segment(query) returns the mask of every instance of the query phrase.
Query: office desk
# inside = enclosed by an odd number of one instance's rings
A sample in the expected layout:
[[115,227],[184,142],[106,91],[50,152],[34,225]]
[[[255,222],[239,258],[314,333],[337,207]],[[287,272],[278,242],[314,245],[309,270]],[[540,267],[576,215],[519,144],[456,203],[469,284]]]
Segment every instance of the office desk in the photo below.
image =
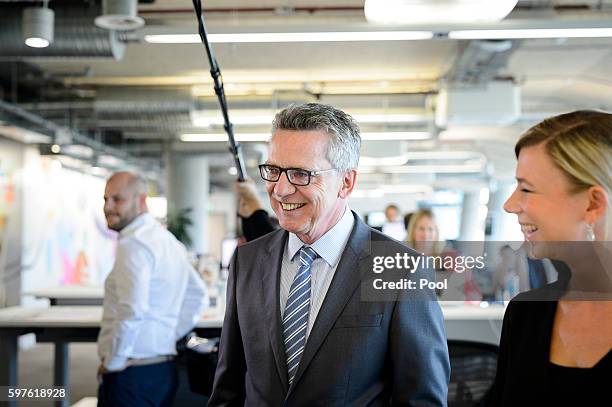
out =
[[[35,333],[38,342],[50,342],[55,344],[54,385],[63,386],[69,383],[69,351],[68,347],[70,342],[95,342],[98,335],[102,313],[102,306],[55,306],[47,308],[35,308],[13,307],[0,310],[0,385],[17,386],[17,360],[18,350],[17,341],[19,336],[28,333]],[[497,344],[499,341],[504,310],[504,306],[492,306],[484,309],[477,306],[464,305],[460,303],[444,304],[442,308],[445,320],[448,339],[472,340]],[[203,317],[196,326],[196,332],[203,337],[215,337],[220,335],[222,323],[222,315],[209,315]]]
[[[54,367],[54,386],[66,386],[69,382],[69,342],[96,342],[99,331],[102,314],[102,306],[55,306],[47,308],[36,308],[14,307],[0,309],[0,386],[17,386],[17,373],[18,337],[23,334],[34,333],[38,342],[49,342],[55,344]],[[195,329],[199,336],[206,337],[215,337],[220,335],[222,316],[204,316],[198,323]],[[63,403],[58,401],[58,405],[68,406],[67,398]],[[15,406],[15,402],[8,405]]]
[[58,286],[28,291],[23,294],[28,295],[38,298],[42,298],[49,299],[51,306],[61,305],[66,306],[83,306],[87,305],[94,306],[103,304],[104,292],[104,288],[101,286],[82,286],[75,285],[71,286]]

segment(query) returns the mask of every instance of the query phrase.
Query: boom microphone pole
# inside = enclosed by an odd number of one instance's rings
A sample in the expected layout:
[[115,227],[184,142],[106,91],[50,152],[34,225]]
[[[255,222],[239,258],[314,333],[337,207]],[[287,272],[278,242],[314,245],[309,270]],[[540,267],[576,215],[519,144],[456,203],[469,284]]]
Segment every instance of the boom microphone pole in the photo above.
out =
[[199,34],[202,42],[205,46],[210,66],[210,72],[214,82],[214,87],[224,119],[224,128],[228,136],[229,150],[233,157],[237,171],[238,181],[243,182],[246,177],[246,171],[243,160],[240,145],[235,139],[233,131],[233,126],[229,119],[228,108],[223,86],[222,76],[212,49],[207,37],[207,30],[203,18],[201,0],[192,0],[194,6],[195,12],[199,27]]

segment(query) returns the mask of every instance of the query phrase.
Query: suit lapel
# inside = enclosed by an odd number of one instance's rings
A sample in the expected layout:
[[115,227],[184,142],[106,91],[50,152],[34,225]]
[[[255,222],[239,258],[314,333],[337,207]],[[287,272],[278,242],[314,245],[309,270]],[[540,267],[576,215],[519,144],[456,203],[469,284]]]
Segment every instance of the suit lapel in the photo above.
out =
[[265,325],[267,328],[269,340],[273,353],[280,380],[283,386],[283,391],[286,393],[288,389],[288,383],[286,363],[286,359],[284,351],[282,338],[279,300],[280,290],[280,272],[282,264],[282,258],[287,236],[287,232],[278,233],[275,238],[271,240],[265,254],[261,256],[258,264],[258,268],[263,275],[262,282],[263,299],[265,314]]
[[319,311],[311,332],[308,338],[300,364],[289,393],[293,390],[310,363],[355,290],[359,287],[362,276],[366,269],[360,270],[360,264],[362,260],[370,255],[370,229],[353,213],[355,220],[355,225],[334,275],[327,293]]

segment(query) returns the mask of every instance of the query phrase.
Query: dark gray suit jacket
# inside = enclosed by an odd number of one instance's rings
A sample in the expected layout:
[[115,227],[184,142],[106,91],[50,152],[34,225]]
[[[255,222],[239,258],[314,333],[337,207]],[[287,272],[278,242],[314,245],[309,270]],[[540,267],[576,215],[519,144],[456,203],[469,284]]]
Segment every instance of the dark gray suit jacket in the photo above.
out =
[[[283,230],[273,232],[238,248],[231,264],[227,292],[227,307],[222,331],[219,360],[209,406],[378,406],[395,405],[418,406],[445,406],[450,369],[442,312],[434,296],[411,301],[411,291],[399,291],[394,301],[362,301],[361,282],[372,277],[372,247],[383,245],[388,252],[416,255],[414,251],[367,226],[355,215],[355,225],[309,337],[292,386],[288,385],[282,335],[279,300],[280,268],[288,233]],[[415,275],[423,276],[424,270]]]

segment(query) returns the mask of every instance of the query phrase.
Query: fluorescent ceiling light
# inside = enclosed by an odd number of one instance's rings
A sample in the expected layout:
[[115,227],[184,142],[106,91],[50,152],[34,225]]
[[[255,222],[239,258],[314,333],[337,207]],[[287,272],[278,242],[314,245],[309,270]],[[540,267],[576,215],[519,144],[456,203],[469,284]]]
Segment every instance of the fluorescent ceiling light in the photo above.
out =
[[358,188],[354,189],[350,196],[353,198],[380,198],[386,195],[393,194],[429,194],[433,193],[433,189],[430,185],[409,184],[407,185],[385,185],[375,188]]
[[[274,115],[233,115],[229,118],[234,125],[271,125]],[[209,127],[213,125],[224,125],[224,120],[222,116],[201,116],[193,112],[192,117],[192,124],[197,127]]]
[[612,28],[561,28],[557,29],[516,29],[494,30],[466,30],[450,31],[448,35],[451,39],[469,40],[484,39],[535,39],[558,38],[599,38],[612,37]]
[[372,157],[364,156],[360,157],[359,162],[359,167],[373,167],[386,165],[387,166],[397,166],[406,164],[408,160],[404,154],[399,156],[379,157]]
[[384,197],[384,193],[385,192],[380,189],[354,189],[350,195],[350,198],[358,199],[362,199],[366,198],[375,199]]
[[[363,141],[387,141],[410,140],[421,140],[430,138],[430,133],[426,132],[369,132],[360,133]],[[180,140],[184,142],[224,142],[228,140],[226,133],[189,133],[180,135]],[[235,136],[236,140],[242,142],[268,142],[271,136],[271,133],[237,133]],[[386,164],[389,165],[388,161]]]
[[[428,120],[423,114],[406,114],[402,113],[386,114],[353,114],[352,116],[359,124],[366,123],[419,123]],[[230,115],[231,124],[240,125],[271,125],[275,114],[267,113],[256,113],[250,115],[241,114]],[[213,125],[224,125],[224,118],[220,115],[204,115],[197,111],[192,111],[190,115],[192,123],[195,127],[209,127]],[[415,132],[411,138],[402,138],[401,134],[406,134],[406,132],[398,132],[398,139],[418,139],[429,138],[429,133]],[[372,133],[373,141],[378,133]]]
[[480,164],[467,164],[463,165],[411,165],[381,168],[380,172],[385,173],[406,173],[410,174],[433,173],[478,173],[483,172],[484,166]]
[[[425,160],[429,161],[434,160],[462,160],[469,161],[464,164],[473,164],[484,165],[486,158],[483,153],[468,151],[417,151],[413,152],[408,152],[398,156],[378,157],[372,157],[364,156],[360,158],[360,166],[368,167],[371,166],[402,166],[411,161],[419,161]],[[379,134],[383,135],[386,133],[381,133]]]
[[407,131],[403,132],[365,132],[361,133],[361,137],[362,141],[389,141],[416,140],[422,140],[429,139],[432,135],[428,132],[420,132],[416,131],[412,132]]
[[361,123],[406,123],[421,122],[426,121],[426,117],[424,115],[414,114],[356,114],[351,116],[358,122]]
[[370,22],[392,24],[415,24],[448,23],[494,22],[502,19],[510,13],[517,3],[517,0],[366,0],[364,7],[366,19]]
[[[428,40],[433,38],[433,32],[429,31],[376,31],[354,32],[298,32],[276,33],[239,33],[217,34],[208,34],[209,43],[271,43],[294,42],[350,42],[373,41],[395,41]],[[202,42],[198,34],[166,34],[164,35],[145,35],[144,40],[149,43],[160,44],[190,44]]]
[[[227,134],[223,133],[194,133],[190,134],[182,134],[179,139],[184,142],[224,142],[228,141]],[[270,137],[270,133],[242,133],[238,134],[235,134],[235,140],[242,142],[264,142],[268,141]]]
[[23,143],[28,144],[33,144],[38,143],[45,144],[51,142],[51,137],[30,130],[24,129],[20,127],[10,125],[0,124],[0,136],[4,136]]
[[482,153],[473,151],[416,151],[412,152],[405,153],[407,160],[485,160],[486,162],[486,157]]

